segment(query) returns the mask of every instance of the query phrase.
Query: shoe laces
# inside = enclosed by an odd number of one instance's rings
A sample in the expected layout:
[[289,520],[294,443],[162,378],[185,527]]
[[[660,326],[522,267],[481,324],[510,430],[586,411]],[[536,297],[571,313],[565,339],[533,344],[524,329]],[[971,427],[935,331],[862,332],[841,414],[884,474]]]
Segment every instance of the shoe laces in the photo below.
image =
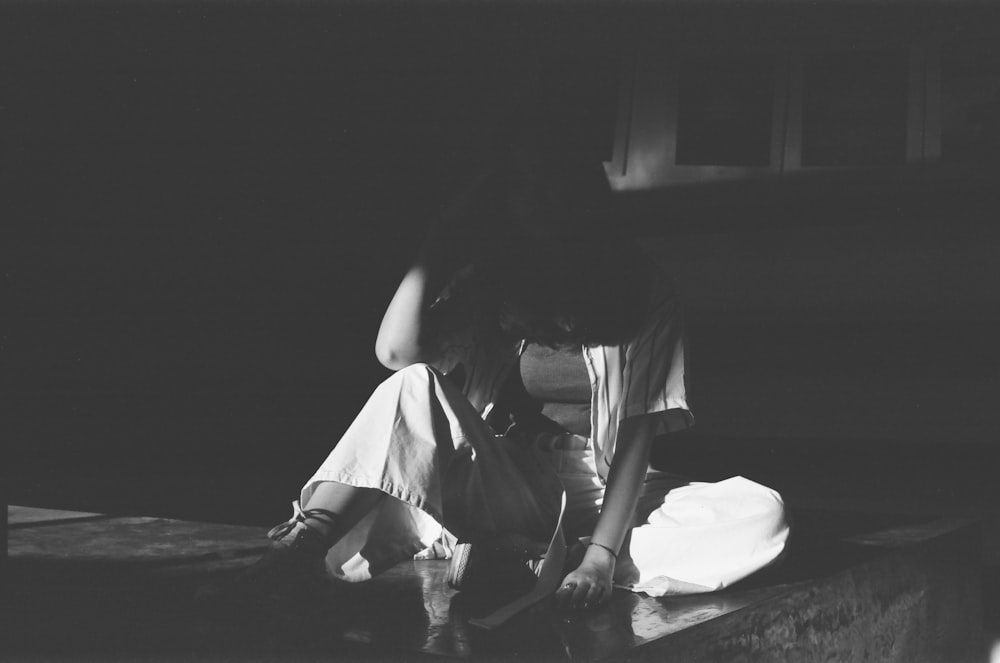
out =
[[268,538],[276,542],[281,541],[292,533],[296,540],[303,534],[308,532],[307,536],[323,539],[327,538],[322,533],[309,526],[305,521],[309,518],[328,522],[331,524],[336,521],[338,515],[333,512],[325,509],[315,508],[303,510],[297,500],[292,503],[293,515],[291,519],[272,528],[267,534]]

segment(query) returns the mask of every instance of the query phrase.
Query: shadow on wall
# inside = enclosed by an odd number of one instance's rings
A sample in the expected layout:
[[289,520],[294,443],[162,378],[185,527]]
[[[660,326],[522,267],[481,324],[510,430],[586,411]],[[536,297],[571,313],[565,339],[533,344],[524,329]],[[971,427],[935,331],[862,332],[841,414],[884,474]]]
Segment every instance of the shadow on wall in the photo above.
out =
[[[64,7],[23,4],[6,17],[0,48],[24,69],[2,135],[10,245],[10,303],[24,329],[12,337],[8,368],[18,379],[9,407],[21,416],[10,457],[10,498],[41,506],[167,514],[263,523],[285,517],[287,503],[385,373],[371,352],[378,321],[425,222],[481,155],[475,142],[508,93],[538,86],[535,55],[588,49],[602,58],[616,42],[604,19],[592,16],[570,31],[563,20],[536,20],[528,37],[518,16],[493,24],[476,15],[386,20],[379,14],[342,14],[332,9],[182,5],[154,8],[102,2],[62,13]],[[692,365],[699,434],[827,437],[996,439],[996,423],[986,418],[997,396],[996,244],[985,188],[965,198],[958,183],[942,182],[939,196],[913,196],[927,186],[884,183],[848,192],[826,176],[794,184],[715,185],[623,196],[625,229],[649,238],[645,245],[676,279],[691,308]]]
[[700,433],[756,437],[915,440],[954,440],[993,445],[1000,431],[989,413],[1000,392],[1000,352],[993,340],[1000,332],[1000,264],[994,259],[1000,249],[996,202],[987,187],[925,177],[878,182],[860,175],[826,175],[742,184],[716,184],[621,195],[626,221],[643,234],[646,251],[674,278],[690,310],[692,383]]

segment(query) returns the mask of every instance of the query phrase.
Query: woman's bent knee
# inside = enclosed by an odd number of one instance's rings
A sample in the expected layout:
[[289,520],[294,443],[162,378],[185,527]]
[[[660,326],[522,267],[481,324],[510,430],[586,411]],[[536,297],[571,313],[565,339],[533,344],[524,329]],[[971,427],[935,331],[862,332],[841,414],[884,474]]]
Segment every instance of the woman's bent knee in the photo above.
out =
[[441,375],[439,371],[429,364],[421,362],[417,362],[409,365],[398,370],[395,375],[427,377],[437,377]]
[[414,398],[418,401],[442,399],[453,401],[462,397],[461,393],[455,390],[453,385],[448,384],[447,380],[441,379],[445,376],[437,369],[427,363],[414,363],[400,369],[387,378],[375,389],[369,402],[374,402],[397,405],[401,394],[406,394],[406,400],[411,402]]
[[428,364],[418,362],[399,369],[386,379],[380,386],[393,385],[397,385],[400,383],[410,383],[427,384],[439,378],[441,375],[435,368]]
[[438,370],[428,363],[418,362],[404,367],[395,372],[393,376],[400,376],[404,378],[409,378],[430,379],[438,377],[442,375]]

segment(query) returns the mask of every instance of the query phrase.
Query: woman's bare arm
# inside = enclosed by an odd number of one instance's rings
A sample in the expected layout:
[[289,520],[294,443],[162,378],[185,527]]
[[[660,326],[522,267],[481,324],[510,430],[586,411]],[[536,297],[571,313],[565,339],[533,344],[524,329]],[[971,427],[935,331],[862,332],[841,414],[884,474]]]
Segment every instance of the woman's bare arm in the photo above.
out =
[[401,281],[384,314],[375,344],[376,357],[386,368],[397,370],[417,362],[432,363],[438,358],[438,349],[428,324],[428,310],[450,276],[444,260],[442,243],[431,236],[425,243],[416,260]]
[[375,344],[376,357],[385,367],[396,370],[415,363],[432,363],[439,359],[440,350],[428,315],[431,305],[450,281],[460,273],[466,273],[469,264],[474,262],[478,244],[491,232],[475,209],[476,198],[489,181],[487,173],[476,178],[463,188],[434,221],[413,265],[402,279],[384,314]]
[[618,433],[615,455],[612,460],[602,507],[591,541],[579,567],[567,576],[556,598],[566,607],[580,607],[597,604],[609,598],[617,555],[630,528],[648,464],[657,424],[655,417],[636,417],[622,421]]
[[633,517],[648,466],[652,444],[658,423],[654,416],[643,416],[622,420],[618,434],[615,453],[609,473],[602,509],[591,540],[617,552],[621,547],[625,537],[632,524]]

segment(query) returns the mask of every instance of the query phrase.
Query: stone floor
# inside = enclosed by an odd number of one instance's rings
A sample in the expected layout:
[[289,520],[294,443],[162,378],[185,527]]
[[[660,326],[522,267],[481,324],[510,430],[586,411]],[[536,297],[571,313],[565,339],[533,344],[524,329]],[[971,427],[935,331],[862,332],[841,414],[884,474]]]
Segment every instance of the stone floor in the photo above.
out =
[[225,581],[263,551],[261,528],[156,518],[128,517],[21,507],[8,507],[8,649],[18,661],[413,660],[435,659],[581,661],[601,660],[766,661],[778,660],[935,661],[979,660],[982,652],[978,527],[956,520],[810,510],[794,511],[796,533],[784,562],[722,592],[698,596],[655,599],[617,590],[610,604],[590,611],[567,613],[544,601],[491,632],[470,625],[469,619],[489,613],[509,597],[458,594],[444,584],[445,562],[408,562],[364,585],[337,588],[311,613],[279,618],[247,610],[236,614],[207,608],[194,600],[200,586]]

